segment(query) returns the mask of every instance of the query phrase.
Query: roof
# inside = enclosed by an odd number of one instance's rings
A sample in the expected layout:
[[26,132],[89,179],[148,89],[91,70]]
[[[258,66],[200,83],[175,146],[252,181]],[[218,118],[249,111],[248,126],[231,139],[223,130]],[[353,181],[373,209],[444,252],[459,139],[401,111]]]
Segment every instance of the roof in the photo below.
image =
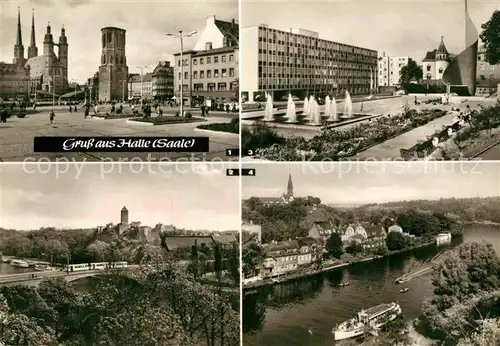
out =
[[426,61],[435,61],[436,57],[436,55],[437,49],[432,50],[434,51],[428,51],[426,54],[425,58],[423,59],[424,63]]
[[84,94],[86,92],[84,91],[72,91],[74,92],[70,92],[65,94],[59,97],[64,98],[69,98],[80,95],[80,94]]
[[230,22],[215,19],[215,24],[224,36],[224,37],[228,39],[230,44],[227,45],[229,46],[238,45],[239,37],[239,25],[234,19]]
[[298,249],[298,240],[290,240],[288,241],[284,241],[276,243],[267,244],[265,251],[267,253],[269,253],[279,251],[295,249]]
[[169,74],[173,73],[173,66],[170,66],[170,61],[160,61],[153,71],[152,74],[154,76],[161,73]]
[[167,246],[168,250],[173,250],[179,248],[185,248],[190,247],[196,245],[200,246],[204,244],[208,246],[214,246],[214,239],[210,236],[167,236],[165,241]]
[[307,246],[313,245],[318,243],[315,239],[310,237],[305,237],[307,238],[303,238],[299,239],[298,243],[301,245],[309,245]]
[[119,27],[108,26],[110,27],[105,27],[101,29],[101,31],[108,30],[108,29],[112,29],[122,31],[126,31],[126,29],[118,28]]
[[376,237],[380,237],[382,234],[383,236],[384,231],[383,227],[380,225],[371,225],[366,227],[365,228],[365,229],[369,238]]
[[446,47],[444,43],[444,38],[442,35],[440,44],[437,50],[437,54],[448,54],[447,48]]
[[15,73],[20,69],[25,69],[24,67],[14,64],[2,62],[0,62],[0,71],[3,72],[8,72]]
[[390,226],[388,229],[389,232],[394,231],[398,232],[402,232],[403,230],[400,226],[395,224],[395,225]]
[[[141,75],[132,75],[134,76],[130,76],[129,81],[131,83],[141,83]],[[143,75],[142,76],[142,83],[149,82],[153,79],[152,78],[153,73],[147,73]]]
[[[207,50],[203,50],[199,51],[191,50],[183,51],[183,55],[186,55],[191,54],[191,57],[197,57],[210,55],[215,54],[227,53],[236,51],[240,47],[236,46],[231,46],[233,47],[226,47],[218,48]],[[176,57],[180,55],[180,52],[179,52],[172,55],[176,56]]]
[[354,235],[349,239],[353,239],[363,241],[367,239],[362,235],[358,233]]

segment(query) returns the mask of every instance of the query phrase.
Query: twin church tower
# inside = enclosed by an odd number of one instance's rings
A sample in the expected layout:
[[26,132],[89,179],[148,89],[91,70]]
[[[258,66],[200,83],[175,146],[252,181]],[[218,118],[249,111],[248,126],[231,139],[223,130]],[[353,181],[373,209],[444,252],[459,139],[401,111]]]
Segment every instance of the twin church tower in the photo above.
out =
[[[32,16],[31,36],[26,59],[24,55],[24,48],[22,40],[20,10],[18,10],[17,36],[14,48],[14,55],[13,64],[19,67],[23,67],[29,70],[30,85],[32,90],[41,90],[57,94],[64,94],[68,89],[68,44],[64,26],[61,28],[61,32],[58,43],[54,42],[50,24],[48,24],[44,38],[43,45],[43,55],[38,55],[38,49],[36,45],[35,34],[34,12]],[[54,46],[58,47],[57,56],[54,51]]]

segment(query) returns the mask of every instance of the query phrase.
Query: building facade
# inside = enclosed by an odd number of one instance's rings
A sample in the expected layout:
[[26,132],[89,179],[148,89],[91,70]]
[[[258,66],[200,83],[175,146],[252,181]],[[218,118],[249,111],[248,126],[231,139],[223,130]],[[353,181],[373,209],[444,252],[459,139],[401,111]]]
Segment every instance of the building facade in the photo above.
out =
[[153,73],[147,73],[143,75],[134,75],[129,78],[128,85],[128,93],[129,99],[138,99],[151,100],[153,97]]
[[[480,81],[483,80],[500,80],[500,64],[492,65],[486,61],[486,50],[484,46],[482,46],[478,49],[477,64],[477,77]],[[487,83],[483,83],[483,86]],[[478,88],[480,87],[478,84]]]
[[400,73],[403,67],[407,66],[411,58],[404,56],[394,57],[386,56],[384,52],[383,55],[378,58],[378,87],[391,86],[400,86]]
[[125,50],[126,44],[126,30],[113,27],[101,28],[102,45],[101,64],[99,68],[99,101],[105,102],[112,101],[117,101],[126,99],[126,93],[128,73]]
[[318,33],[301,29],[292,29],[285,31],[270,28],[263,24],[259,26],[241,28],[241,38],[245,53],[242,57],[241,66],[243,70],[241,84],[242,100],[253,101],[257,95],[271,94],[275,100],[279,100],[291,93],[302,99],[308,94],[314,93],[319,95],[332,94],[336,96],[344,95],[347,90],[353,95],[368,94],[376,87],[377,51],[321,39]]
[[[59,38],[58,43],[54,42],[50,24],[47,26],[43,44],[43,54],[39,56],[35,36],[35,30],[34,13],[32,16],[32,22],[30,40],[26,59],[22,37],[20,12],[18,12],[18,17],[16,41],[14,48],[14,58],[12,64],[6,63],[0,63],[0,95],[5,96],[25,95],[28,96],[36,91],[43,91],[58,94],[63,94],[68,91],[68,43],[64,27],[62,27]],[[58,48],[57,55],[54,50],[54,46]]]
[[334,227],[330,222],[324,221],[318,221],[314,222],[311,228],[308,233],[308,237],[309,237],[322,242],[322,243],[326,243],[332,234],[337,232]]
[[298,259],[300,252],[299,245],[297,240],[289,240],[291,241],[275,242],[267,245],[264,250],[265,253],[261,273],[262,276],[277,276],[285,274],[289,272],[297,270],[298,266]]
[[152,76],[152,99],[159,101],[166,101],[171,99],[174,95],[174,70],[173,66],[170,66],[170,61],[160,61],[153,71]]
[[238,23],[233,20],[229,22],[219,20],[212,16],[207,18],[206,25],[197,42],[194,49],[183,52],[183,64],[182,68],[183,78],[181,78],[181,60],[180,53],[174,54],[175,59],[174,82],[174,95],[180,101],[181,79],[184,81],[182,87],[184,103],[201,102],[208,99],[220,102],[229,102],[238,97],[238,81],[239,51],[238,47],[239,29]]
[[449,53],[445,45],[444,41],[444,37],[442,37],[438,48],[427,52],[425,57],[422,61],[422,65],[423,77],[424,81],[431,83],[441,83],[444,73],[453,57],[453,55]]

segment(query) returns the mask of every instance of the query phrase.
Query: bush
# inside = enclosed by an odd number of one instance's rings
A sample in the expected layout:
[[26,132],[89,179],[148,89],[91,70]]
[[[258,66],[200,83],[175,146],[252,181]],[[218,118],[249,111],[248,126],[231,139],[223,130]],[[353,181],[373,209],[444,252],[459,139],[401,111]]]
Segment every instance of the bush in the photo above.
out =
[[191,112],[185,112],[185,118],[192,118],[193,117]]
[[178,110],[175,112],[175,117],[179,117],[180,113]]
[[278,135],[276,128],[268,126],[266,123],[261,122],[257,122],[251,129],[243,128],[242,131],[242,148],[246,150],[252,150],[254,151],[263,148],[268,147],[274,144],[278,144],[286,142],[284,138]]
[[210,124],[200,125],[196,128],[203,129],[214,131],[224,132],[238,134],[239,132],[239,128],[238,124],[230,123],[212,123],[214,124]]

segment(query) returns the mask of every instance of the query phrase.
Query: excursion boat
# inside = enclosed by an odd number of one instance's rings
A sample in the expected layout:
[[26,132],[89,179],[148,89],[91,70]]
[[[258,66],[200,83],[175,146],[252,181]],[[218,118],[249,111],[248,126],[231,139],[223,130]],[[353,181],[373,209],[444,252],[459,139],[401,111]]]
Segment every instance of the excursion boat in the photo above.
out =
[[15,259],[13,260],[11,260],[9,264],[16,267],[27,268],[29,267],[29,265],[26,261]]
[[404,288],[400,290],[400,293],[405,293],[409,291],[409,288]]
[[345,287],[350,285],[350,283],[348,282],[343,282],[339,284],[339,287]]
[[35,263],[34,269],[37,271],[49,271],[53,269],[50,265],[51,264],[45,263],[37,263],[36,265]]
[[379,328],[392,321],[402,314],[402,310],[399,304],[392,302],[393,303],[382,304],[372,307],[366,310],[361,310],[355,318],[345,321],[333,329],[332,332],[336,341],[348,339],[360,336],[366,333],[375,333]]

